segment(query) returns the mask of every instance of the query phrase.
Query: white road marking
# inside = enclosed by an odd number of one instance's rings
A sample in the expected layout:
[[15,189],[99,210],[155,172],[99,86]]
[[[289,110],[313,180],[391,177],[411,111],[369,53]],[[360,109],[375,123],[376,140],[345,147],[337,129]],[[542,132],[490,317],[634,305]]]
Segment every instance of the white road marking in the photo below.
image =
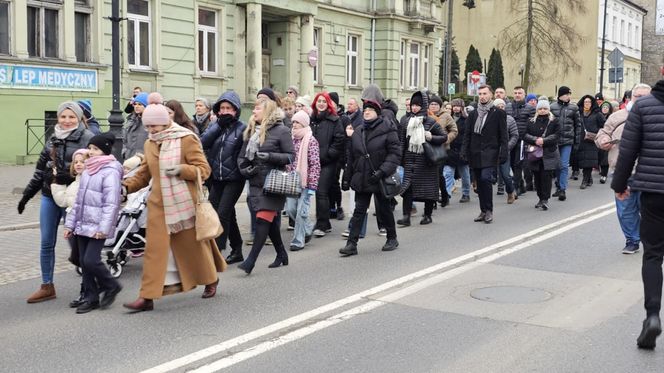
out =
[[[468,260],[474,260],[465,264],[406,287],[397,291],[320,321],[297,329],[284,335],[256,345],[203,366],[192,372],[213,372],[230,366],[316,332],[400,298],[479,266],[528,247],[615,212],[614,203],[609,203],[503,241],[410,274],[287,319],[195,352],[146,370],[141,373],[155,373],[168,372],[194,363],[243,344],[312,319],[320,315],[340,308],[344,306],[398,287],[404,284],[442,270],[453,267]],[[513,247],[502,250],[498,249],[525,240]],[[481,256],[499,250],[493,254],[485,257]]]

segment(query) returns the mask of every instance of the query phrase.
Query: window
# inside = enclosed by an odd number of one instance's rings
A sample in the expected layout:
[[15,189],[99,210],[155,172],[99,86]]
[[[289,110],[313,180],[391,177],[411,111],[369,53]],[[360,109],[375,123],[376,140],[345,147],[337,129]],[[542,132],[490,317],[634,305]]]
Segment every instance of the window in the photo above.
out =
[[322,28],[314,28],[314,34],[313,38],[314,48],[318,53],[318,60],[316,64],[313,68],[313,81],[315,84],[319,84],[321,80],[319,79],[321,78],[320,74],[320,70],[319,66],[321,66],[320,59],[321,44],[321,40]]
[[403,0],[403,9],[404,15],[409,15],[411,10],[411,1],[409,0]]
[[425,45],[423,49],[424,49],[423,60],[423,67],[422,71],[423,75],[423,82],[422,86],[425,88],[429,88],[429,55],[430,47],[429,45]]
[[199,9],[198,14],[198,53],[199,71],[207,73],[217,73],[217,53],[218,37],[217,16],[217,12],[211,10]]
[[9,54],[9,3],[4,2],[0,2],[0,54]]
[[415,89],[418,87],[419,79],[419,72],[420,72],[419,68],[420,56],[419,57],[420,45],[417,43],[410,43],[409,66],[410,75],[409,84],[409,89]]
[[86,13],[80,12],[75,12],[75,50],[76,58],[77,62],[89,62],[90,59],[89,54],[89,48],[90,40],[89,25],[90,15]]
[[635,26],[635,35],[634,48],[638,50],[639,48],[640,50],[640,45],[641,37],[640,30],[639,26]]
[[627,43],[628,48],[633,46],[632,42],[633,42],[632,28],[632,24],[630,22],[628,25]]
[[358,86],[358,61],[359,39],[358,35],[348,35],[347,52],[347,84],[351,86]]
[[616,43],[618,42],[617,31],[618,33],[617,17],[615,16],[613,17],[612,28],[612,36],[611,40]]
[[620,35],[620,44],[626,45],[625,44],[625,21],[623,20],[621,20]]
[[28,52],[30,57],[46,57],[57,58],[59,55],[59,7],[52,7],[61,4],[61,2],[36,2],[32,5],[27,7]]
[[404,89],[406,71],[405,70],[405,56],[406,42],[402,41],[401,40],[400,47],[400,71],[399,82],[400,88]]
[[147,0],[127,0],[128,17],[127,24],[127,37],[128,49],[127,54],[129,66],[136,67],[146,68],[151,66],[151,32],[150,5]]

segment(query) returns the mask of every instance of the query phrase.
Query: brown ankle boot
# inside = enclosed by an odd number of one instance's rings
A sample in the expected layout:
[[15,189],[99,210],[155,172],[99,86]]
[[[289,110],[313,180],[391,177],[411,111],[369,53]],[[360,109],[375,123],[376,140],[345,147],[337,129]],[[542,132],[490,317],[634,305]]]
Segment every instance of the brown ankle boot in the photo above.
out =
[[42,284],[39,290],[34,293],[27,299],[27,303],[36,303],[48,300],[55,299],[56,295],[55,289],[53,283],[49,284]]

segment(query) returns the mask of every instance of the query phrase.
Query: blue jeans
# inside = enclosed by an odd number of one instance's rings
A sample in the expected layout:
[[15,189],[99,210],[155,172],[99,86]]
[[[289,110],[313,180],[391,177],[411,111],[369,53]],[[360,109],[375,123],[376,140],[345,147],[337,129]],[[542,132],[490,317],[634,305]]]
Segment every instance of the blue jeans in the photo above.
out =
[[510,174],[511,170],[510,162],[508,158],[508,160],[501,164],[500,164],[498,169],[499,177],[503,182],[505,186],[505,190],[507,194],[512,194],[515,190],[512,177]]
[[626,243],[638,245],[640,242],[640,232],[639,228],[640,224],[640,200],[641,192],[632,190],[631,189],[629,197],[622,201],[615,199],[617,216],[623,233],[626,239]]
[[55,247],[57,239],[57,233],[59,224],[61,219],[65,213],[65,209],[58,206],[51,197],[46,196],[42,196],[40,206],[40,229],[41,239],[40,260],[43,284],[49,284],[53,283],[55,259]]
[[310,199],[315,193],[312,189],[305,188],[298,199],[288,197],[286,203],[286,210],[289,217],[295,221],[294,234],[291,242],[291,246],[296,246],[300,248],[305,247],[305,236],[311,235],[313,230],[313,223],[309,222]]
[[560,190],[566,191],[568,183],[570,160],[572,149],[572,145],[559,145],[560,159],[560,168],[556,172],[556,178],[557,178]]
[[461,177],[462,183],[462,196],[469,196],[471,187],[470,172],[469,165],[459,165],[455,167],[446,165],[443,168],[443,175],[445,182],[446,188],[448,195],[451,195],[455,180],[454,178],[455,174],[455,169],[458,170]]

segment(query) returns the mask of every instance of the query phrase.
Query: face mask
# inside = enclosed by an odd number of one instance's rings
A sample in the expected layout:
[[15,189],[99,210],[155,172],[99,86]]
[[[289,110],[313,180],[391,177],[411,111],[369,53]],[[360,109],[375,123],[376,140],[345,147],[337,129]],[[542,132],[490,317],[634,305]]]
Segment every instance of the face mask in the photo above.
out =
[[631,101],[627,104],[626,109],[628,112],[631,111],[631,110],[633,106],[634,102],[633,100]]

